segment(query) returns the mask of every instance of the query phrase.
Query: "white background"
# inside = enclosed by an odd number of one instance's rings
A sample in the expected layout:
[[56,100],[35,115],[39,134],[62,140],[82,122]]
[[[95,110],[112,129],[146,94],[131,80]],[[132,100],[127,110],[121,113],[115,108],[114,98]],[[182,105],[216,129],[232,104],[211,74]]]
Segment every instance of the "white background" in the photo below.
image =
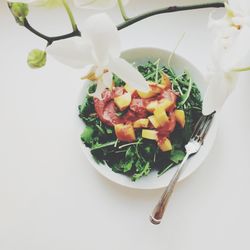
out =
[[[162,190],[152,191],[141,191],[128,189],[112,183],[101,176],[88,164],[81,150],[80,144],[77,111],[77,98],[83,83],[79,80],[81,72],[66,67],[49,58],[46,67],[40,70],[31,70],[26,66],[26,55],[32,48],[43,48],[46,43],[15,23],[6,6],[5,2],[1,0],[0,5],[0,182],[0,250],[110,250],[140,249],[175,250],[250,249],[249,231],[250,217],[250,174],[249,149],[250,131],[249,94],[250,89],[247,74],[243,75],[239,85],[222,110],[219,132],[213,148],[205,163],[191,176],[179,184],[167,209],[165,218],[161,225],[157,226],[150,224],[148,217]],[[179,13],[162,15],[145,20],[120,32],[124,48],[140,46],[154,46],[172,50],[185,31],[185,37],[178,49],[178,53],[194,63],[201,71],[205,73],[211,42],[210,35],[207,30],[207,22],[209,10],[198,10]],[[30,22],[48,34],[61,34],[71,29],[63,10],[51,10],[45,13],[42,9],[31,10]],[[200,1],[158,1],[135,0],[128,7],[129,15],[175,3],[184,4]],[[76,11],[76,19],[80,22],[94,11]],[[118,24],[121,20],[117,10],[113,9],[109,13]]]

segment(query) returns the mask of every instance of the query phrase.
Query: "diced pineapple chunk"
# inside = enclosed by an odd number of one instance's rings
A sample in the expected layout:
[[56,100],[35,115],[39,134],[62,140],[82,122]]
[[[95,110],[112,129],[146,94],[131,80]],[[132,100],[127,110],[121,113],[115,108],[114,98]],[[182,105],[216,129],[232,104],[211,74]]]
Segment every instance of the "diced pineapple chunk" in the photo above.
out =
[[135,141],[136,140],[135,133],[133,126],[130,124],[125,125],[123,124],[118,124],[114,126],[115,130],[115,133],[117,137],[120,141],[129,142]]
[[150,116],[148,118],[151,123],[154,127],[154,128],[158,128],[160,125],[158,121],[156,119],[154,115]]
[[138,95],[143,99],[154,97],[156,95],[158,94],[152,90],[150,90],[146,92],[141,91],[137,90]]
[[158,100],[152,101],[148,104],[146,108],[147,110],[148,111],[152,113],[154,112],[156,108],[161,108],[165,110],[169,110],[167,109],[173,105],[173,102],[167,99],[163,99],[159,101],[156,101]]
[[158,106],[163,109],[166,110],[171,106],[173,105],[173,102],[167,99],[163,99],[159,101],[159,105]]
[[183,129],[185,125],[185,114],[183,110],[175,110],[174,114],[175,113],[176,120],[180,125]]
[[171,86],[171,82],[168,75],[164,73],[162,75],[161,81],[161,85],[165,87],[166,88],[170,88]]
[[147,128],[149,123],[149,121],[146,117],[145,119],[139,119],[133,123],[133,127],[136,128]]
[[154,115],[156,119],[160,125],[160,126],[164,126],[169,120],[168,116],[167,116],[166,112],[163,108],[159,107],[157,107],[154,112]]
[[146,139],[155,140],[157,140],[158,139],[157,132],[156,130],[143,129],[142,132],[142,137]]
[[136,89],[131,86],[127,84],[124,86],[124,88],[127,92],[132,94],[132,92],[133,94],[135,90]]
[[114,98],[114,101],[115,103],[122,112],[124,110],[130,105],[131,101],[131,95],[130,93],[126,93],[122,95]]
[[146,107],[147,111],[151,112],[152,114],[156,108],[159,104],[157,100],[153,101],[151,101]]
[[169,139],[167,138],[165,138],[163,139],[159,141],[158,140],[158,145],[161,150],[161,151],[165,152],[173,150],[172,149],[172,145]]

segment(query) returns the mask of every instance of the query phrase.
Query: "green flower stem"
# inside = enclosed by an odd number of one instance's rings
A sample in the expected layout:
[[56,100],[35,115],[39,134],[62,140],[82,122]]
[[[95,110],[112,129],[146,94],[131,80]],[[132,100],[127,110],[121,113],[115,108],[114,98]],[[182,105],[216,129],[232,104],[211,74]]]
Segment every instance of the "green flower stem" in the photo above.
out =
[[250,65],[249,67],[237,68],[233,69],[234,72],[243,72],[250,71]]
[[27,19],[28,18],[25,18],[24,23],[24,27],[28,29],[29,31],[41,38],[49,42],[50,39],[51,38],[41,33],[32,27],[29,23]]
[[173,6],[159,9],[142,14],[134,17],[122,23],[117,26],[117,29],[120,30],[133,24],[137,22],[147,18],[155,15],[167,13],[174,12],[189,10],[199,9],[210,8],[218,8],[226,6],[223,4],[225,3],[218,2],[214,2],[216,3],[199,4],[195,5],[181,6]]
[[80,36],[82,35],[78,29],[70,33],[63,35],[59,36],[55,36],[51,37],[43,34],[38,31],[32,27],[29,23],[27,19],[25,19],[24,22],[24,27],[28,29],[31,32],[41,38],[47,41],[48,45],[50,45],[55,41],[66,39],[71,37]]
[[69,17],[73,30],[73,31],[77,31],[78,30],[73,14],[66,0],[62,0],[63,5]]
[[129,17],[127,15],[123,4],[123,0],[117,0],[120,11],[123,18],[125,22],[129,20]]

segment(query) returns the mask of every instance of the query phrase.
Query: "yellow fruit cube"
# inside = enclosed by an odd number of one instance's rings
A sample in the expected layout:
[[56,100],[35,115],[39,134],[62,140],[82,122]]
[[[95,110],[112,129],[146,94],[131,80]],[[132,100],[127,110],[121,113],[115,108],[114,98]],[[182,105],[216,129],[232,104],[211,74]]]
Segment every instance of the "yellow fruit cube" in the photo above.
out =
[[174,115],[175,113],[176,120],[180,125],[183,129],[185,125],[185,114],[183,110],[175,110]]
[[156,101],[158,100],[152,101],[148,104],[146,108],[147,110],[148,111],[152,113],[154,112],[156,108],[160,108],[166,110],[173,105],[173,102],[167,99],[163,99],[159,101]]
[[172,145],[169,139],[167,138],[165,138],[161,140],[158,142],[158,145],[161,150],[161,151],[165,152],[173,150],[172,149]]
[[159,107],[157,107],[154,112],[154,115],[156,119],[160,125],[160,126],[164,126],[169,120],[168,116],[167,116],[166,112],[163,108]]
[[153,101],[151,101],[146,107],[147,111],[151,112],[152,114],[156,108],[159,104],[157,100]]
[[118,124],[114,126],[115,130],[115,133],[117,137],[120,141],[129,142],[135,141],[136,139],[135,132],[133,126],[130,124],[125,125],[123,124]]
[[155,140],[157,140],[158,139],[157,132],[156,130],[143,129],[142,132],[142,137],[146,139]]
[[167,99],[163,99],[159,101],[159,105],[158,106],[163,109],[166,110],[171,106],[173,105],[173,102]]
[[165,87],[166,88],[170,88],[171,86],[171,82],[168,75],[164,73],[162,75],[161,81],[161,85]]
[[156,95],[158,94],[152,90],[150,90],[146,92],[141,91],[137,90],[138,95],[143,99],[154,97]]
[[134,94],[135,88],[131,87],[130,85],[126,84],[124,87],[124,88],[127,92],[132,94],[133,92]]
[[133,123],[133,127],[136,128],[147,128],[149,123],[149,121],[146,117],[145,119],[139,119]]
[[160,125],[158,121],[156,119],[154,115],[150,116],[148,118],[151,123],[154,127],[154,128],[158,128]]
[[114,98],[114,101],[118,108],[122,111],[124,110],[130,105],[131,101],[131,95],[130,93],[126,93],[122,95]]

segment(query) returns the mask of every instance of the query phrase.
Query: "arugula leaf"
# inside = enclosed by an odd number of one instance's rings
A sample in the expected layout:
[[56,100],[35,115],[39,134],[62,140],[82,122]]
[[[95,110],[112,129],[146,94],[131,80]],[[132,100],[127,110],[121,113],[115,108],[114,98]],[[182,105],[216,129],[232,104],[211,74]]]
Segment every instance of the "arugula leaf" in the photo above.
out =
[[95,150],[97,150],[105,148],[110,146],[114,146],[116,142],[117,141],[111,141],[113,142],[108,142],[103,144],[99,144],[99,143],[94,146],[91,150],[91,152]]
[[97,85],[98,84],[91,84],[88,90],[89,95],[90,94],[92,94],[96,91]]
[[93,98],[89,96],[87,96],[83,101],[82,105],[79,106],[80,117],[82,116],[80,115],[85,116],[90,113],[91,113],[92,109],[93,111],[92,101],[93,103]]
[[125,82],[118,77],[118,76],[114,74],[113,77],[114,86],[116,87],[120,87],[125,85]]
[[170,154],[170,160],[176,164],[180,163],[184,158],[185,156],[185,152],[181,150],[172,150]]
[[[143,176],[145,176],[149,174],[151,170],[150,165],[149,163],[145,163],[147,164],[143,166],[140,166],[140,170],[133,175],[132,177],[132,181],[135,181],[139,179]],[[141,163],[138,164],[138,162],[137,160],[137,165],[138,165],[141,164]]]
[[125,158],[128,160],[134,159],[133,158],[135,155],[135,147],[131,146],[132,147],[129,147],[125,154]]
[[178,104],[181,106],[185,104],[189,97],[191,92],[193,83],[190,77],[189,82],[188,88],[185,93],[185,95],[184,93],[181,97],[181,102]]
[[81,133],[81,137],[82,141],[83,141],[88,144],[91,144],[93,133],[94,135],[94,129],[92,127],[88,126],[86,126],[82,134]]
[[122,169],[123,167],[123,172],[125,173],[131,170],[133,166],[133,161],[132,160],[128,162],[126,162],[124,163]]
[[106,132],[107,134],[111,134],[115,131],[114,130],[108,127],[106,128]]

